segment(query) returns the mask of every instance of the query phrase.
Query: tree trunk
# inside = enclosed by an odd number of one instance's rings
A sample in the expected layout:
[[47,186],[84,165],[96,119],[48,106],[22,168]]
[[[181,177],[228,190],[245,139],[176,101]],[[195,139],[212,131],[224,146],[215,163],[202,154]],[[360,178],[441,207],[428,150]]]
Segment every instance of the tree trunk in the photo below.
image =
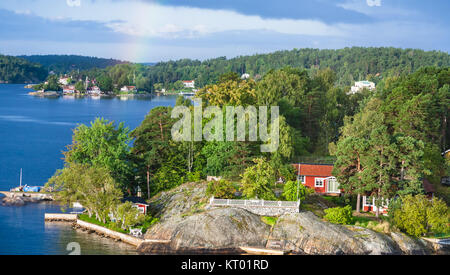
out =
[[[359,153],[357,153],[357,168],[359,176],[359,180],[361,181],[361,177],[360,175],[361,169],[361,165]],[[357,202],[356,209],[357,213],[360,213],[360,207],[361,195],[359,192],[357,195]],[[361,182],[358,184],[361,185]]]
[[357,213],[360,213],[360,204],[361,196],[358,192],[357,196],[357,200],[356,209]]
[[[163,130],[161,118],[160,117],[159,125],[161,134],[161,138],[163,142],[164,140]],[[160,116],[161,117],[161,114]]]
[[150,180],[150,168],[148,165],[147,170],[147,187],[148,199],[150,199],[150,184],[149,186]]

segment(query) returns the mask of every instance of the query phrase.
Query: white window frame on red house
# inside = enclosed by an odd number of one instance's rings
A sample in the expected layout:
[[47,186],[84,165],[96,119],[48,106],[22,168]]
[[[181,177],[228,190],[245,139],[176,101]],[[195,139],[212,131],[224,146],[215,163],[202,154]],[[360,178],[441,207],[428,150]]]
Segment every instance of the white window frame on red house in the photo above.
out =
[[[314,186],[320,188],[324,187],[325,185],[325,180],[327,179],[323,178],[315,178]],[[317,184],[318,180],[321,181],[321,185],[319,185]]]
[[373,197],[372,200],[368,199],[370,197],[366,196],[363,196],[363,208],[364,206],[371,207],[374,205],[373,201],[374,201]]
[[302,184],[306,184],[306,177],[303,175],[298,175],[297,178],[298,181],[299,179]]

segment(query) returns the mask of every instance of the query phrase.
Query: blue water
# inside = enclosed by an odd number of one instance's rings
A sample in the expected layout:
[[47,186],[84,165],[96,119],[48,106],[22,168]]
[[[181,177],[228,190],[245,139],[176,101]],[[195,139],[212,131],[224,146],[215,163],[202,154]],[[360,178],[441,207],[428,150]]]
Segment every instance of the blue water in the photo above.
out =
[[[27,94],[30,90],[26,89],[21,85],[0,84],[0,190],[8,190],[19,185],[20,169],[23,168],[23,184],[43,186],[55,171],[63,166],[62,152],[71,141],[72,131],[79,123],[88,124],[97,117],[101,117],[118,122],[124,122],[131,130],[139,125],[151,109],[158,106],[173,106],[176,100],[174,96],[162,96],[150,98],[122,100],[118,98],[100,99],[63,97],[55,99],[34,97]],[[71,229],[68,225],[44,224],[44,212],[59,212],[59,207],[49,204],[34,204],[21,207],[10,207],[0,206],[0,254],[67,254],[66,247],[69,242],[76,241],[82,244],[82,254],[122,254],[131,252],[112,241],[95,237]]]

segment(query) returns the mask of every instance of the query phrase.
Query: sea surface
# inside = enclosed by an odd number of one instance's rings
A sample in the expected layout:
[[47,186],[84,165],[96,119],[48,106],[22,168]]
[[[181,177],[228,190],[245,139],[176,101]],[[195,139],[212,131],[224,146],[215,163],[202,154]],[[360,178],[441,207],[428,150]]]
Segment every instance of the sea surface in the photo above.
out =
[[[149,98],[128,99],[124,98],[93,98],[89,97],[79,98],[68,97],[52,98],[41,98],[28,95],[29,89],[25,89],[22,85],[0,84],[0,190],[6,191],[19,185],[20,169],[23,168],[23,183],[32,186],[43,186],[54,173],[63,166],[62,153],[71,142],[72,130],[80,124],[88,124],[96,118],[100,117],[117,122],[123,122],[132,130],[140,124],[151,109],[160,106],[175,106],[176,96],[157,96]],[[80,243],[81,254],[135,254],[133,247],[72,229],[70,225],[62,223],[44,223],[44,214],[61,212],[57,205],[42,203],[40,204],[29,204],[22,207],[0,206],[0,254],[52,255],[69,254],[68,244],[75,242]]]

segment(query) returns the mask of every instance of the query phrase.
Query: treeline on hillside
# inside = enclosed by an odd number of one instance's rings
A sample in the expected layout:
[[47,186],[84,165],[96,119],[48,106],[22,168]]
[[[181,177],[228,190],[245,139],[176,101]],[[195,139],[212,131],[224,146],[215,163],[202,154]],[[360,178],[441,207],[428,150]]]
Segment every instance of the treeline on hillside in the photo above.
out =
[[118,92],[122,86],[136,86],[137,90],[140,91],[150,92],[154,91],[154,87],[148,75],[149,67],[141,64],[127,64],[120,64],[103,69],[96,68],[86,71],[73,71],[68,74],[72,79],[83,80],[87,78],[91,80],[96,80],[102,91],[114,91]]
[[341,87],[352,85],[356,81],[368,79],[378,84],[386,77],[407,75],[425,66],[445,67],[450,66],[450,56],[446,53],[434,51],[428,52],[420,50],[388,48],[358,48],[354,47],[337,50],[297,49],[290,51],[283,51],[267,54],[239,57],[228,60],[224,57],[203,61],[185,59],[177,61],[162,62],[152,66],[145,66],[141,64],[121,64],[103,69],[94,69],[86,71],[74,71],[70,73],[73,78],[79,77],[84,79],[87,75],[90,79],[104,78],[113,82],[119,86],[129,85],[138,86],[138,90],[152,91],[165,89],[170,90],[179,90],[183,88],[182,80],[196,80],[195,88],[201,88],[207,85],[216,83],[222,74],[232,72],[239,74],[248,73],[250,77],[258,81],[271,71],[283,68],[287,66],[294,68],[305,69],[312,74],[324,69],[329,68],[335,72],[335,84]]
[[0,83],[34,83],[42,81],[47,77],[47,72],[43,66],[39,64],[32,63],[24,59],[15,57],[9,56],[0,55]]
[[92,57],[73,55],[33,55],[29,56],[19,56],[19,57],[34,63],[38,63],[42,65],[49,72],[53,71],[56,74],[65,74],[75,70],[80,70],[80,71],[93,69],[94,68],[98,68],[102,69],[110,66],[114,66],[118,64],[129,63],[120,60]]
[[185,59],[177,61],[163,62],[157,64],[149,69],[149,76],[152,83],[162,83],[167,89],[170,84],[180,80],[196,80],[196,85],[200,87],[217,82],[220,75],[229,72],[235,72],[241,75],[247,72],[254,79],[264,75],[271,70],[278,69],[288,66],[301,69],[316,70],[330,68],[336,72],[337,85],[352,85],[354,81],[369,79],[377,83],[383,77],[404,75],[412,73],[422,67],[429,66],[445,67],[450,66],[450,57],[447,53],[435,51],[426,51],[414,49],[382,48],[370,48],[354,47],[335,50],[303,49],[296,49],[289,51],[280,51],[272,53],[237,57],[229,60],[224,57],[202,61]]

